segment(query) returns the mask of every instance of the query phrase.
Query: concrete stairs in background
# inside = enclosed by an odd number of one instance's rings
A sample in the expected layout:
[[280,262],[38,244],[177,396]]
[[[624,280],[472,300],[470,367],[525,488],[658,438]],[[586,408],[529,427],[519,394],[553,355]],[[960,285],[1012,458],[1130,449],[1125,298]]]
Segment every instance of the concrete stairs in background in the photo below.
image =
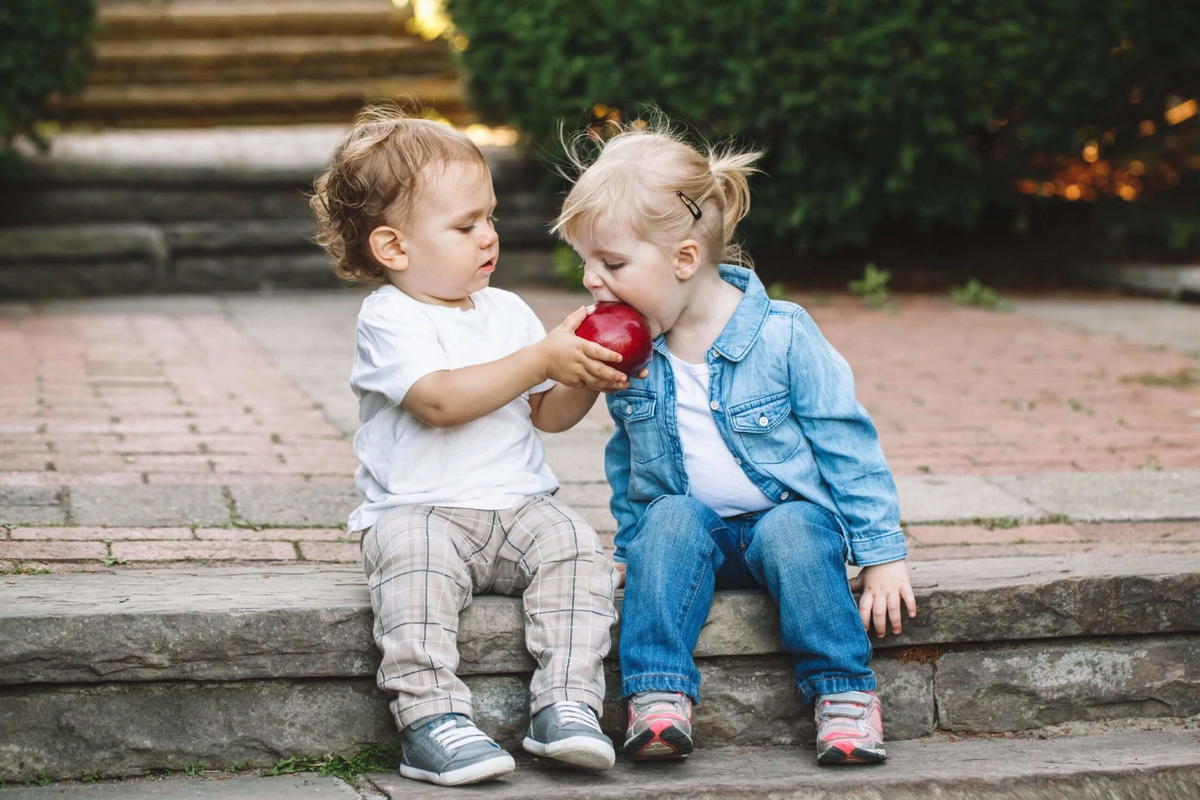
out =
[[[719,796],[728,782],[688,782],[726,760],[742,765],[733,779],[752,796],[819,796],[849,788],[866,798],[876,775],[895,783],[886,797],[917,797],[924,782],[971,787],[970,767],[1047,787],[1082,770],[1101,788],[1117,773],[1171,781],[1200,768],[1196,714],[1200,714],[1200,567],[1196,556],[1102,558],[1095,555],[914,562],[914,583],[922,611],[901,636],[879,642],[875,664],[896,771],[811,772],[812,712],[801,707],[789,679],[790,663],[780,651],[775,607],[757,592],[720,592],[695,654],[705,681],[695,729],[699,751],[693,763],[662,775],[681,782],[670,796]],[[285,755],[352,753],[371,743],[395,740],[395,730],[373,676],[378,662],[363,576],[356,567],[208,568],[59,575],[9,575],[0,580],[0,779],[14,781],[42,772],[51,778],[136,775],[203,762],[212,770],[248,763],[266,768]],[[528,679],[534,663],[524,649],[521,608],[517,599],[481,595],[463,615],[459,637],[462,674],[473,690],[479,725],[516,753],[528,716]],[[604,728],[617,737],[625,724],[615,660],[610,656]],[[1104,747],[1041,740],[1105,732]],[[780,794],[795,773],[815,781],[808,794]],[[969,756],[935,755],[942,745],[972,751]],[[627,767],[610,781],[638,781]],[[416,796],[403,781],[395,796]],[[526,796],[515,781],[506,796]],[[1116,796],[1182,797],[1171,793]],[[1040,796],[1016,793],[977,796]]]
[[100,0],[97,7],[98,32],[94,38],[95,66],[82,94],[55,100],[52,113],[64,123],[106,128],[167,128],[257,124],[289,124],[345,121],[370,99],[403,97],[459,125],[475,120],[465,102],[464,87],[443,39],[429,41],[413,31],[411,6],[399,7],[388,0],[340,0],[336,3],[313,0]]
[[[0,199],[0,297],[20,298],[329,287],[337,285],[329,260],[310,240],[314,229],[307,198],[314,176],[324,169],[343,132],[343,125],[63,135],[49,156],[32,158],[23,174]],[[483,147],[492,169],[499,205],[498,224],[503,250],[495,285],[511,286],[549,281],[552,240],[546,233],[556,210],[539,188],[547,169],[514,147]]]

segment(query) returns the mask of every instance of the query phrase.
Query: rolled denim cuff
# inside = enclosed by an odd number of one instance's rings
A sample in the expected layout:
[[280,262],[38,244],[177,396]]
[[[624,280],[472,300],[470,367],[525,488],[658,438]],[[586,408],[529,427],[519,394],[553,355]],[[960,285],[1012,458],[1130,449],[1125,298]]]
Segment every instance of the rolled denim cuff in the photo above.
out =
[[850,541],[851,553],[855,564],[861,567],[871,566],[901,560],[907,558],[907,548],[903,531],[899,528],[890,532],[868,536],[852,537]]

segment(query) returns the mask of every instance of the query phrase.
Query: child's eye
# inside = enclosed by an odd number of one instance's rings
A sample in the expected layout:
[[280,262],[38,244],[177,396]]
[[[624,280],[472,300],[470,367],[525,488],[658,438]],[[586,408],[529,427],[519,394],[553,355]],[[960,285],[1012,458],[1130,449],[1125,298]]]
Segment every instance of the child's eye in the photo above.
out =
[[475,226],[472,224],[467,226],[458,228],[456,229],[465,234],[470,233]]
[[624,266],[624,263],[612,263],[604,262],[605,268],[610,271],[614,271]]

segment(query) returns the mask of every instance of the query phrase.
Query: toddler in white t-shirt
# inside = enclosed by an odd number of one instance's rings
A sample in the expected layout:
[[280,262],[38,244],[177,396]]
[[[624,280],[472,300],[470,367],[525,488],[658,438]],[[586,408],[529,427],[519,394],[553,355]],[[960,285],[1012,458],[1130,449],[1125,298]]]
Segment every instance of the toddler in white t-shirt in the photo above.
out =
[[471,693],[455,673],[459,660],[456,642],[459,615],[476,593],[493,592],[524,596],[526,645],[538,664],[531,683],[531,722],[523,746],[527,751],[585,768],[606,769],[614,763],[614,746],[597,724],[605,691],[602,660],[609,649],[617,575],[591,527],[574,511],[552,496],[558,487],[535,429],[562,432],[585,416],[600,392],[626,388],[629,379],[603,361],[620,361],[619,355],[573,334],[588,312],[582,307],[547,335],[531,309],[513,293],[487,287],[498,257],[491,175],[483,154],[470,140],[450,127],[377,106],[360,113],[316,185],[311,204],[317,221],[317,242],[333,257],[339,277],[379,286],[363,303],[358,319],[351,386],[359,398],[361,426],[355,437],[356,480],[365,500],[348,520],[351,531],[363,531],[363,553],[374,617],[374,636],[383,656],[377,683],[395,697],[390,706],[402,736],[401,774],[443,785],[474,783],[512,772],[514,759],[472,723]]

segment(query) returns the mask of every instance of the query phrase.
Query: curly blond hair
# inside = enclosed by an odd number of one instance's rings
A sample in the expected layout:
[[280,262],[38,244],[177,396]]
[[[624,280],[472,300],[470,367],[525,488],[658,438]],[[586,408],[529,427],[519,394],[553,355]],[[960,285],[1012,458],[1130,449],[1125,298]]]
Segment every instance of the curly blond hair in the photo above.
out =
[[315,219],[316,233],[313,240],[332,257],[334,273],[343,280],[377,286],[386,282],[386,270],[370,253],[369,234],[381,225],[405,226],[429,176],[429,170],[457,162],[479,163],[486,172],[488,163],[479,148],[462,133],[445,124],[410,116],[394,103],[374,104],[360,111],[334,153],[328,170],[317,176],[309,203]]
[[593,233],[598,225],[606,223],[633,231],[642,240],[667,247],[686,238],[696,238],[702,245],[709,260],[751,265],[734,238],[737,225],[750,209],[749,179],[762,152],[738,150],[733,144],[694,146],[673,129],[664,114],[653,114],[650,119],[623,123],[609,122],[601,132],[598,154],[590,161],[582,152],[596,149],[595,134],[586,132],[562,138],[568,164],[562,174],[574,183],[551,230],[570,244]]

